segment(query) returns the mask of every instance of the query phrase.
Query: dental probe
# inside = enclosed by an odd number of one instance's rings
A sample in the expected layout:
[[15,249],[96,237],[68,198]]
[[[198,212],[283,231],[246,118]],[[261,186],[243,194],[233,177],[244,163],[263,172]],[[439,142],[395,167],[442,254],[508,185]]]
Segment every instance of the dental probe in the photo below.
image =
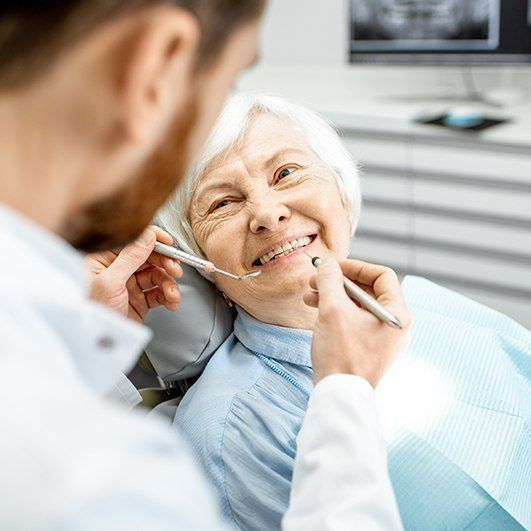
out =
[[[351,298],[360,304],[383,322],[393,327],[393,328],[402,329],[402,326],[398,318],[392,314],[377,301],[351,280],[345,276],[343,276],[343,283],[346,291],[350,298]],[[311,259],[312,265],[316,267],[323,261],[318,257],[313,257],[311,256],[303,250],[303,252]]]
[[233,274],[217,268],[212,262],[203,259],[187,253],[172,246],[157,242],[156,241],[154,249],[159,254],[178,260],[199,270],[205,271],[207,273],[218,273],[239,280],[244,280],[258,276],[261,272],[261,270],[253,270],[247,273],[239,275]]

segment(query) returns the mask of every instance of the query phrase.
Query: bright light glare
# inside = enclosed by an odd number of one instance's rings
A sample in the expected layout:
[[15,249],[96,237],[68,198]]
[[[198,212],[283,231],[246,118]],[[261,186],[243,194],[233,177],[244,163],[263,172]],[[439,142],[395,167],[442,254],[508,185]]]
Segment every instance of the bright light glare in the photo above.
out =
[[386,376],[378,387],[376,393],[378,406],[384,431],[388,434],[397,426],[402,426],[416,433],[424,432],[434,425],[441,416],[453,394],[453,390],[451,384],[437,372],[435,368],[418,360],[404,360],[396,363]]

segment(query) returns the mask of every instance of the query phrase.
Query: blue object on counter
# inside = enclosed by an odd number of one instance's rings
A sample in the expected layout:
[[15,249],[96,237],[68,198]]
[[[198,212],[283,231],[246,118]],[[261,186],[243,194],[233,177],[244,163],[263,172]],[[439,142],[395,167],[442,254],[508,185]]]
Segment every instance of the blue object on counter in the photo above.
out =
[[458,128],[468,128],[479,124],[483,122],[485,118],[478,110],[468,107],[457,107],[449,110],[444,115],[442,120],[445,125]]

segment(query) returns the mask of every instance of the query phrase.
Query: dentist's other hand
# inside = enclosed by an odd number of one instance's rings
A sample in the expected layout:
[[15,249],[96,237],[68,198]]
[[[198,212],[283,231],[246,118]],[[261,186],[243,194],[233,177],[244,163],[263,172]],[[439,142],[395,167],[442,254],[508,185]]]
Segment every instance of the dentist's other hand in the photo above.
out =
[[131,319],[141,323],[150,309],[161,305],[170,310],[176,310],[180,301],[180,292],[174,277],[180,278],[183,274],[182,269],[176,261],[153,252],[156,240],[171,245],[173,241],[170,235],[158,227],[149,226],[137,240],[120,250],[99,252],[87,255],[84,260],[90,281],[90,297]]
[[[304,298],[307,305],[317,307],[319,311],[312,342],[312,360],[315,384],[328,375],[340,373],[356,375],[366,379],[374,388],[406,344],[411,318],[404,301],[400,284],[396,274],[389,268],[356,260],[345,260],[338,263],[329,257],[318,266],[316,275],[310,280],[311,287],[319,291],[307,293]],[[382,322],[367,310],[361,308],[348,297],[343,286],[343,274],[362,287],[400,320],[403,330],[397,330]]]

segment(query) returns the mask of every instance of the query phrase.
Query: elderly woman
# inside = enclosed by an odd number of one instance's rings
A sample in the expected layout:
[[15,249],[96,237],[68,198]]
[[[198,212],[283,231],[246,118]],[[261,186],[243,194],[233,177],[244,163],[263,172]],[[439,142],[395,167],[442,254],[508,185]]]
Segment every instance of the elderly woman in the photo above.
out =
[[[320,117],[300,107],[271,96],[245,95],[231,99],[191,176],[189,184],[162,212],[162,220],[184,250],[203,255],[220,267],[239,274],[259,267],[262,275],[241,283],[224,277],[215,278],[216,286],[238,310],[233,333],[214,355],[197,383],[186,393],[175,418],[219,492],[225,514],[237,529],[278,529],[288,503],[297,438],[312,386],[310,347],[316,315],[315,300],[303,300],[313,268],[309,256],[346,257],[361,209],[357,169],[336,133]],[[382,388],[382,415],[388,424],[390,474],[406,529],[518,529],[531,522],[529,511],[529,431],[524,406],[529,374],[529,333],[498,314],[420,279],[412,279],[404,288],[416,321],[410,346]],[[497,399],[497,385],[504,389],[504,397]]]

